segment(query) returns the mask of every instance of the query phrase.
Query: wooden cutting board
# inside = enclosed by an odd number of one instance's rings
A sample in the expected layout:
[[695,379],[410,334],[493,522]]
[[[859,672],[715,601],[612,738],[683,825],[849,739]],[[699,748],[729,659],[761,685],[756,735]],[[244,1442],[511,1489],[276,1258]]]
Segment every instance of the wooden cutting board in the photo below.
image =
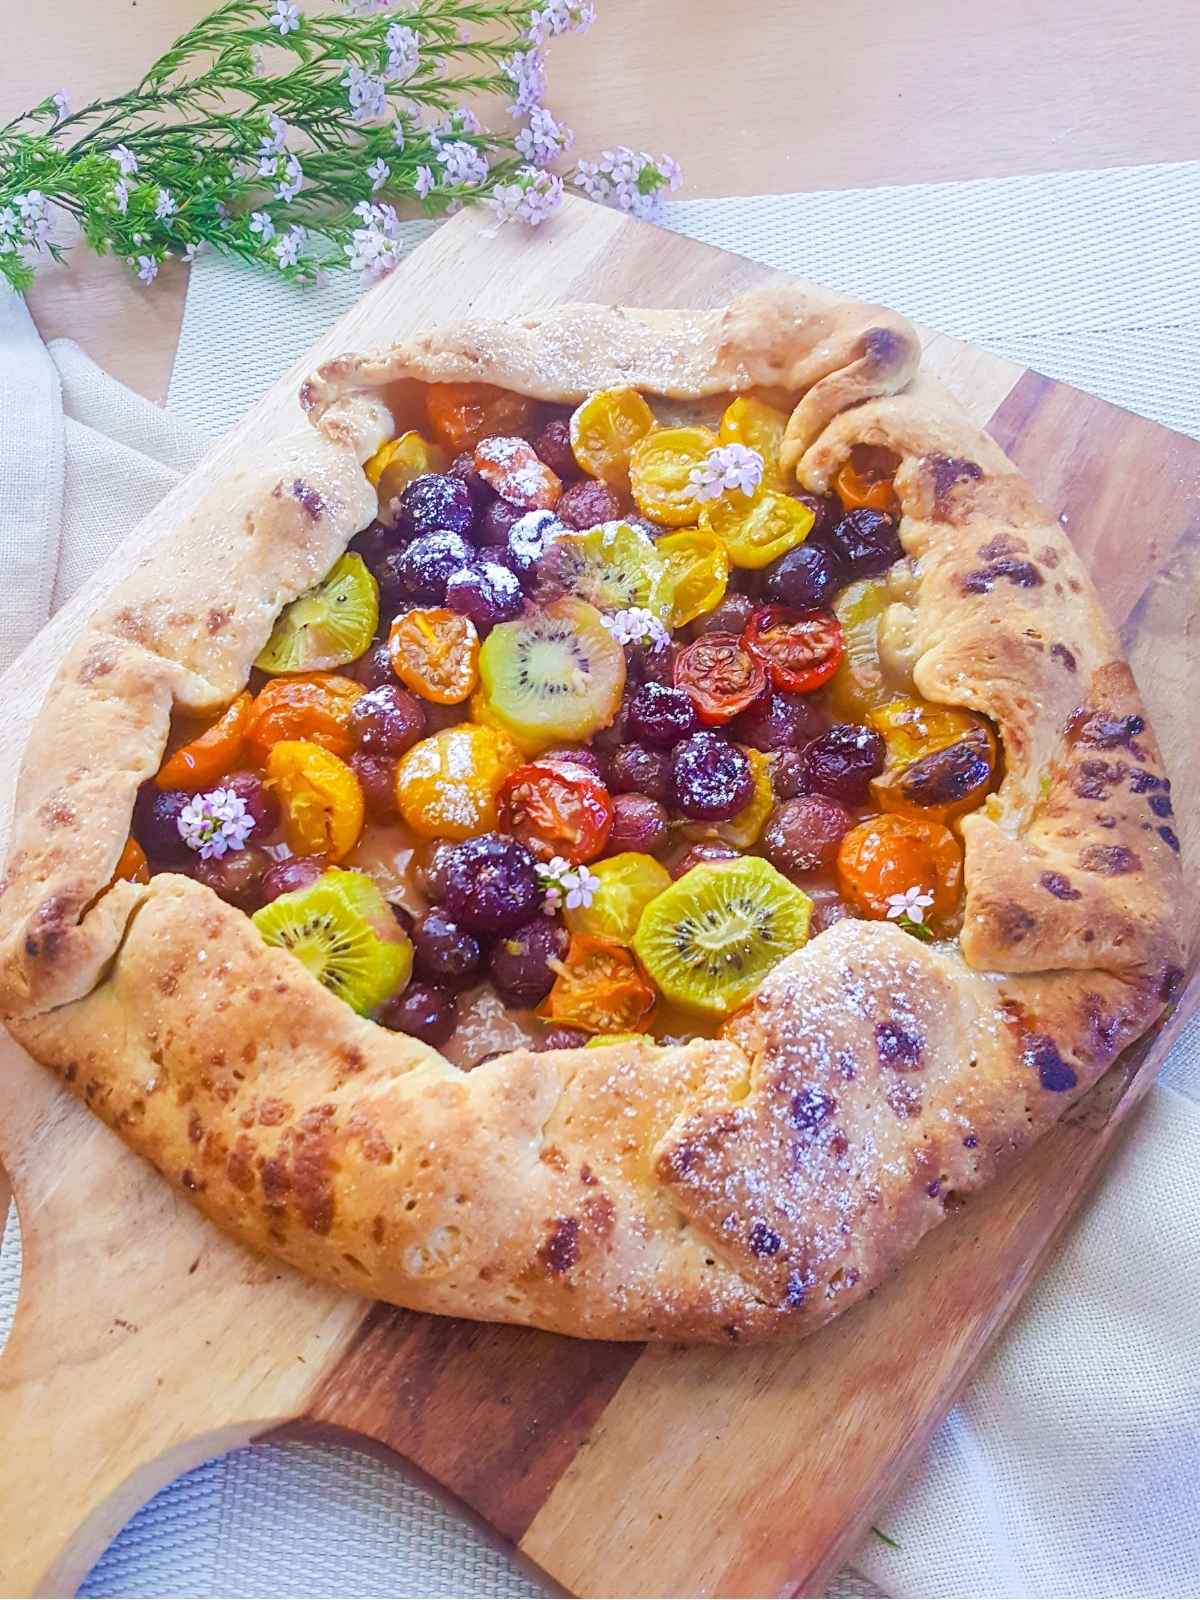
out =
[[[15,1329],[0,1362],[0,1592],[69,1593],[133,1511],[179,1472],[289,1422],[347,1429],[398,1452],[566,1589],[580,1595],[813,1594],[854,1547],[881,1501],[920,1466],[922,1449],[992,1336],[1012,1311],[1153,1076],[1178,1025],[1200,993],[1194,976],[1172,1022],[1109,1075],[1003,1182],[963,1206],[879,1294],[801,1345],[742,1352],[589,1344],[526,1331],[427,1318],[339,1296],[229,1243],[6,1038],[0,1045],[0,1154],[21,1208],[26,1272]],[[1188,781],[1200,766],[1197,510],[1200,444],[1006,362],[931,333],[926,358],[1023,468],[1088,560],[1122,634],[1177,781],[1185,858],[1200,859],[1200,802]],[[299,376],[336,350],[385,342],[469,311],[503,317],[572,298],[668,306],[715,304],[771,276],[759,266],[577,201],[534,236],[510,227],[493,239],[479,215],[457,217],[364,298],[213,452],[199,473],[216,472],[232,452],[297,425]],[[153,541],[192,492],[185,481],[1,681],[0,771],[6,820],[20,747],[47,680],[89,608]]]

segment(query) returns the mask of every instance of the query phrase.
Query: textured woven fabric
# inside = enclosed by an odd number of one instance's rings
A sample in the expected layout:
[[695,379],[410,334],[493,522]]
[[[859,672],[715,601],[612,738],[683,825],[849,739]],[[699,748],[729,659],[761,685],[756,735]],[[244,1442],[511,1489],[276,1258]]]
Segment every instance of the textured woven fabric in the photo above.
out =
[[[1200,1326],[1200,1250],[1188,1221],[1200,1208],[1200,1020],[1184,1035],[1092,1200],[934,1442],[923,1470],[878,1521],[900,1548],[869,1539],[835,1592],[946,1596],[1200,1594],[1200,1390],[1195,1353]],[[670,208],[670,223],[696,236],[887,304],[1199,436],[1200,290],[1193,271],[1200,231],[1200,165],[880,191],[685,203]],[[14,303],[0,307],[0,396],[22,393],[29,419],[18,431],[0,406],[0,652],[23,641],[128,526],[357,296],[349,278],[303,293],[209,257],[194,272],[171,394],[176,421],[128,395],[61,341],[45,353]],[[541,1595],[543,1588],[417,1484],[351,1447],[292,1444],[256,1447],[204,1465],[159,1494],[124,1530],[84,1584],[84,1595]],[[0,1255],[0,1340],[12,1317],[20,1274],[18,1229],[11,1218]],[[14,451],[43,464],[39,479]],[[430,225],[411,224],[412,244]]]

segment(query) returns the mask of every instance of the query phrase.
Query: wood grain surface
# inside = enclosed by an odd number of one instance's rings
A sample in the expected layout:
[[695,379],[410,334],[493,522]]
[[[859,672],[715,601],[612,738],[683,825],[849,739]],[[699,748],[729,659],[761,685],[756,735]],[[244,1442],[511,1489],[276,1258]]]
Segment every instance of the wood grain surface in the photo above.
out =
[[[557,41],[550,56],[550,104],[577,133],[575,153],[590,156],[617,143],[673,154],[685,168],[684,196],[768,193],[974,178],[1200,158],[1200,98],[1194,93],[1194,65],[1200,45],[1200,9],[1190,0],[1011,0],[1003,6],[924,0],[889,6],[870,0],[841,0],[836,7],[793,0],[600,0],[598,21],[586,35]],[[0,4],[6,52],[0,83],[0,123],[62,85],[76,105],[129,88],[169,42],[211,8],[215,0],[56,0],[53,4]],[[119,379],[159,402],[166,396],[186,291],[186,269],[164,272],[148,291],[120,263],[82,258],[66,268],[48,267],[29,299],[44,337],[70,336]],[[308,12],[337,0],[305,0]]]
[[[1010,1314],[1133,1110],[1199,990],[1193,977],[1172,1022],[1123,1061],[1004,1180],[957,1211],[877,1295],[802,1344],[742,1352],[588,1344],[530,1332],[433,1319],[340,1297],[228,1243],[8,1040],[0,1048],[0,1151],[21,1207],[27,1269],[14,1333],[0,1360],[0,1439],[19,1443],[0,1457],[0,1593],[69,1593],[135,1507],[186,1466],[290,1422],[350,1430],[401,1455],[574,1594],[819,1594],[884,1500],[919,1464],[922,1449],[990,1339]],[[1186,779],[1200,760],[1194,702],[1199,660],[1197,503],[1200,445],[934,333],[926,358],[1010,452],[1067,526],[1119,623],[1174,775]],[[466,311],[503,316],[578,297],[674,306],[718,303],[769,275],[750,263],[576,202],[541,235],[485,237],[477,215],[457,217],[366,298],[214,450],[201,473],[301,423],[295,397],[301,372],[337,349],[380,343]],[[46,682],[89,608],[154,541],[192,491],[181,484],[0,682],[7,712],[0,734],[0,811],[7,819],[18,753]],[[1184,781],[1177,806],[1187,860],[1200,855],[1200,806]]]

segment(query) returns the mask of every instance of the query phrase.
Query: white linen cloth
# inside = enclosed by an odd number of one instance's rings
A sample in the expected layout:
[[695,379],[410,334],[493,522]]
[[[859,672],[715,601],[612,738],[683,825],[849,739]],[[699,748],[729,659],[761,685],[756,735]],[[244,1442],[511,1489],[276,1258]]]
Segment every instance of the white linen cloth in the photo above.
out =
[[[923,1469],[877,1521],[899,1548],[869,1537],[834,1592],[953,1596],[1196,1596],[1200,1589],[1200,1022],[1192,1022],[1079,1218],[934,1441]],[[1200,435],[1199,347],[1200,164],[880,191],[676,204],[668,219],[684,231],[875,299]],[[117,385],[65,340],[43,347],[18,301],[0,298],[0,668],[215,437],[356,294],[349,279],[301,292],[210,258],[194,269],[169,410],[163,413]],[[92,1595],[539,1595],[543,1590],[424,1490],[354,1449],[294,1444],[254,1448],[204,1466],[163,1492],[126,1527],[80,1591]],[[19,1237],[11,1219],[0,1256],[0,1338],[11,1318],[19,1275]]]

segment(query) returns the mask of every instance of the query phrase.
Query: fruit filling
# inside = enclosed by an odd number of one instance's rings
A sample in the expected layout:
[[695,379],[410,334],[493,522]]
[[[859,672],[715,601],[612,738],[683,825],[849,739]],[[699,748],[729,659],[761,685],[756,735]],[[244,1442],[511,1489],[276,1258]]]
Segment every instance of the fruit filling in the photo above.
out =
[[113,882],[184,872],[251,917],[263,940],[286,951],[355,1011],[440,1048],[464,1067],[522,1043],[538,1048],[713,1035],[778,963],[842,917],[887,920],[917,940],[953,939],[961,919],[963,864],[958,822],[996,787],[1002,757],[993,727],[973,710],[923,702],[912,684],[910,574],[897,531],[896,456],[877,447],[854,447],[825,498],[801,492],[779,466],[787,415],[757,395],[739,396],[701,421],[657,420],[651,401],[630,388],[598,391],[571,412],[481,383],[427,384],[410,424],[365,464],[380,509],[322,580],[279,614],[246,689],[205,723],[177,719],[159,773],[142,788]]

